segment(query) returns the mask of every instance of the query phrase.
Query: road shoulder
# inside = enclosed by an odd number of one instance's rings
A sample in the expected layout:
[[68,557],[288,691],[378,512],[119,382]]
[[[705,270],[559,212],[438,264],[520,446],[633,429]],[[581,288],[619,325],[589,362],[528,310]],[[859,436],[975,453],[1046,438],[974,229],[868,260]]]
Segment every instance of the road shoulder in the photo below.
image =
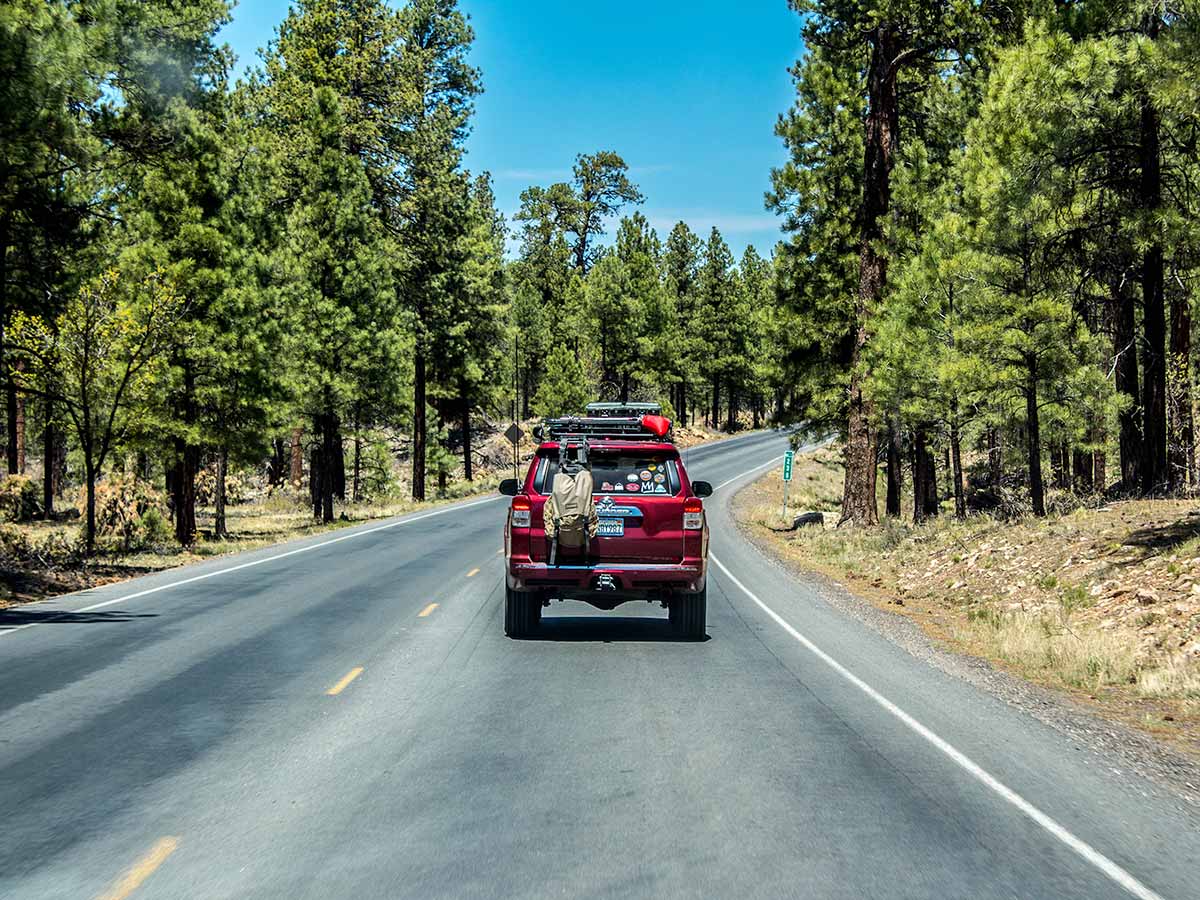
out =
[[830,607],[854,619],[924,663],[984,691],[1088,749],[1101,763],[1146,777],[1179,798],[1193,812],[1200,810],[1200,759],[1123,722],[1104,717],[1066,693],[1038,685],[1003,670],[984,659],[956,651],[926,631],[921,621],[888,607],[890,601],[884,594],[853,590],[829,574],[813,570],[779,552],[779,540],[749,521],[749,504],[754,502],[754,480],[740,486],[729,502],[729,513],[742,537],[771,562]]

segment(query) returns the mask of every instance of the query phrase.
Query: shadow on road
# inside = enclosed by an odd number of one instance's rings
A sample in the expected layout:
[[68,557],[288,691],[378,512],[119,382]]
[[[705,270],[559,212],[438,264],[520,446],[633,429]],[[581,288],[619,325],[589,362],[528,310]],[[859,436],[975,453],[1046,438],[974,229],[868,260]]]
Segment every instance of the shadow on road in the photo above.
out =
[[157,613],[131,613],[119,611],[89,612],[76,612],[57,610],[39,610],[16,607],[0,611],[0,629],[32,624],[58,623],[63,624],[98,623],[114,623],[131,621],[137,619],[157,617]]
[[[549,616],[543,616],[538,632],[527,639],[536,641],[625,643],[634,642],[667,643],[671,642],[694,643],[676,633],[665,618],[597,616]],[[706,635],[703,641],[711,639]]]

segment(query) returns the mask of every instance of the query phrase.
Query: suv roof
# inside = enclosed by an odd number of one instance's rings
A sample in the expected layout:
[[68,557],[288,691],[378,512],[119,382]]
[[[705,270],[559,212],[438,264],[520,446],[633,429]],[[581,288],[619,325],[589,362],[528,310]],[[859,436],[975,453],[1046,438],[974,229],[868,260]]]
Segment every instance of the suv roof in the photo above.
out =
[[596,416],[549,418],[533,429],[534,438],[541,442],[615,441],[626,442],[651,442],[672,445],[671,421],[655,414],[631,416]]
[[586,404],[585,415],[589,417],[637,417],[643,415],[662,415],[661,404],[650,402],[595,402]]

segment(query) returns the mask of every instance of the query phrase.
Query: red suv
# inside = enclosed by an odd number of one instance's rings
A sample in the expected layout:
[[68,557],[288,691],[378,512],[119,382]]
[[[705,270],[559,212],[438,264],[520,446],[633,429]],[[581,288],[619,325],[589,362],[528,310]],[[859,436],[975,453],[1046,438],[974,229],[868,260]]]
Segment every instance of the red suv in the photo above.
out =
[[[658,602],[668,609],[670,623],[686,639],[703,639],[706,633],[706,574],[708,535],[702,500],[713,492],[710,483],[690,480],[670,433],[670,421],[654,414],[618,415],[652,407],[591,404],[586,417],[548,420],[534,432],[540,446],[522,482],[511,478],[501,483],[499,492],[512,497],[504,534],[506,565],[505,630],[510,637],[526,637],[539,627],[542,609],[553,599],[575,599],[608,611],[630,600]],[[564,452],[576,455],[581,447],[585,451],[591,473],[599,530],[586,549],[575,554],[553,554],[544,530],[543,509]]]

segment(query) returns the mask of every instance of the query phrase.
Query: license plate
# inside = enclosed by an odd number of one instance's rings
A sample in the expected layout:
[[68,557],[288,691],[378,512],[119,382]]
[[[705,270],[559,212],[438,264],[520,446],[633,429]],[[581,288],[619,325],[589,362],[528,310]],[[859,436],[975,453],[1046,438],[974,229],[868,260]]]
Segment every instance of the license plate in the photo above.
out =
[[615,519],[601,518],[599,521],[598,535],[602,537],[623,537],[624,533],[624,519]]

